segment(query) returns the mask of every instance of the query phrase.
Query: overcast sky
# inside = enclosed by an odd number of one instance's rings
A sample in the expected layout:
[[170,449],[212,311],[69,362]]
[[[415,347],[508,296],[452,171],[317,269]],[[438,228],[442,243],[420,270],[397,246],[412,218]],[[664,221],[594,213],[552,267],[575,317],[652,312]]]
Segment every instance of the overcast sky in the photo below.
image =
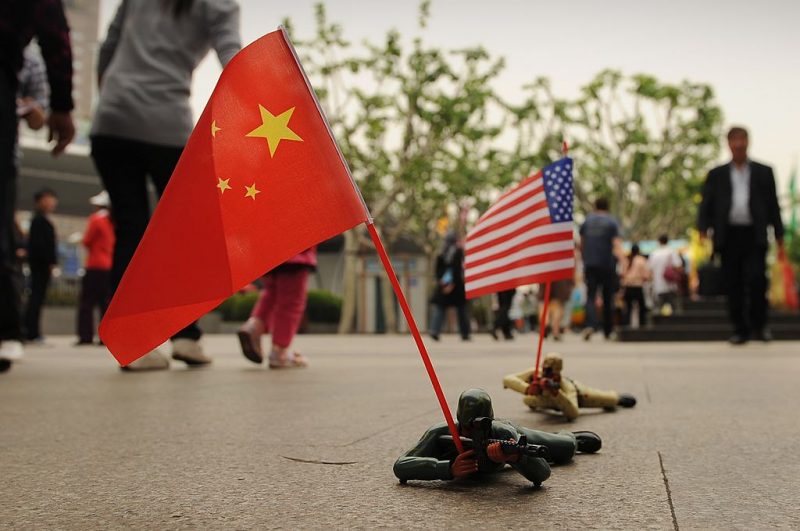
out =
[[[433,0],[430,23],[423,37],[430,43],[454,48],[479,44],[506,59],[506,68],[496,87],[506,98],[521,98],[520,86],[538,76],[549,77],[558,96],[575,96],[579,87],[604,68],[615,68],[627,73],[650,73],[665,81],[678,82],[684,79],[712,84],[725,114],[725,124],[745,124],[751,131],[751,157],[774,166],[783,194],[789,173],[800,152],[800,60],[800,0],[674,0],[659,2],[636,0],[483,0]],[[347,38],[353,42],[380,40],[391,27],[409,35],[417,30],[417,2],[413,0],[330,0],[326,3],[329,19],[342,23]],[[299,38],[309,37],[314,28],[314,0],[240,0],[242,11],[243,45],[276,28],[285,16],[291,18]],[[195,75],[193,101],[196,117],[200,114],[221,70],[215,57],[210,54]],[[120,0],[102,0],[102,35]]]

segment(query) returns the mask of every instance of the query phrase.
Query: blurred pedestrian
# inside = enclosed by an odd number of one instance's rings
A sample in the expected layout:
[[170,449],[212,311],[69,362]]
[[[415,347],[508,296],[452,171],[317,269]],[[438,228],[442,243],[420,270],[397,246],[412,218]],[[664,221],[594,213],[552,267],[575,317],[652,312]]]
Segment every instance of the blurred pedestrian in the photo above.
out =
[[532,294],[527,290],[523,295],[520,306],[521,306],[522,316],[523,317],[526,331],[532,331],[536,328],[538,317],[538,313]]
[[[548,312],[546,329],[543,332],[546,338],[552,331],[554,341],[559,341],[563,340],[565,308],[571,297],[575,284],[574,279],[561,279],[551,283],[550,297],[548,305]],[[541,316],[544,307],[544,301],[546,288],[545,284],[540,284],[538,290],[539,307]]]
[[609,213],[609,201],[602,197],[595,200],[595,211],[589,214],[580,228],[581,244],[581,253],[584,265],[584,273],[587,290],[587,300],[586,309],[587,325],[583,332],[584,339],[589,340],[598,327],[596,311],[596,299],[598,288],[602,294],[602,326],[604,335],[607,339],[611,337],[613,330],[614,296],[620,286],[617,271],[617,264],[622,258],[622,242],[619,222]]
[[645,283],[649,281],[652,275],[646,258],[641,255],[639,246],[633,243],[631,250],[623,276],[622,281],[624,292],[625,313],[624,318],[624,324],[631,327],[634,304],[637,308],[638,312],[638,326],[643,328],[647,323],[647,308],[644,295],[644,291]]
[[468,341],[470,337],[470,323],[465,292],[464,271],[464,253],[456,232],[450,230],[445,236],[442,249],[437,257],[435,270],[436,284],[431,302],[433,303],[434,308],[430,330],[430,336],[438,342],[443,327],[447,307],[455,307],[458,319],[458,325],[462,340]]
[[[233,0],[124,0],[118,9],[99,52],[98,73],[100,88],[99,100],[91,132],[92,157],[110,198],[116,233],[111,279],[112,294],[116,288],[144,233],[150,214],[147,180],[151,180],[159,197],[163,192],[192,130],[193,122],[189,101],[192,73],[211,48],[215,50],[221,64],[225,66],[240,48],[238,3]],[[173,358],[195,367],[212,362],[198,343],[202,333],[195,322],[172,337]],[[157,349],[124,368],[128,370],[167,369],[170,361]]]
[[678,253],[668,246],[669,239],[668,235],[663,234],[658,237],[659,246],[649,257],[648,264],[652,274],[652,290],[656,306],[662,315],[671,315],[676,305],[677,300],[678,284],[681,278],[681,271],[683,263]]
[[698,215],[698,229],[704,238],[709,230],[713,231],[714,252],[721,254],[722,272],[726,286],[729,314],[735,332],[730,338],[731,344],[743,344],[751,338],[769,342],[772,337],[767,325],[768,314],[766,268],[766,255],[768,247],[767,227],[772,225],[780,256],[784,256],[783,239],[784,230],[777,198],[775,180],[772,168],[748,159],[749,134],[743,127],[731,127],[727,136],[732,158],[731,162],[713,169],[709,173],[703,188],[703,195]]
[[106,311],[110,297],[110,276],[115,238],[114,229],[109,211],[110,201],[107,191],[103,191],[88,200],[95,210],[90,216],[82,242],[88,253],[85,265],[85,272],[82,279],[77,320],[78,345],[92,345],[96,329],[94,323],[94,313],[95,309],[99,310],[100,320]]
[[272,345],[268,360],[269,368],[273,369],[306,367],[309,361],[298,352],[289,349],[301,323],[307,303],[308,276],[316,270],[317,260],[316,248],[311,248],[299,254],[271,271],[263,277],[263,288],[249,318],[238,331],[238,335],[243,354],[249,360],[258,364],[263,363],[263,353],[261,345],[261,337],[266,331],[272,334]]
[[35,212],[31,222],[28,237],[27,257],[30,270],[30,291],[25,316],[26,341],[39,343],[43,342],[40,326],[41,312],[53,271],[57,264],[57,240],[54,226],[49,217],[57,209],[58,201],[55,192],[47,188],[43,188],[34,195],[35,207]]
[[505,340],[513,340],[514,338],[512,331],[512,320],[510,316],[510,312],[516,291],[516,287],[512,289],[501,291],[496,294],[498,305],[495,314],[493,325],[490,334],[495,340],[499,339],[497,332],[501,331]]
[[54,155],[60,154],[72,140],[75,130],[71,115],[72,107],[72,66],[69,30],[61,0],[4,0],[0,5],[0,113],[0,205],[0,300],[4,302],[0,307],[0,371],[7,370],[13,361],[22,357],[21,281],[16,258],[14,220],[16,206],[17,168],[16,160],[18,112],[17,97],[19,80],[17,76],[24,63],[24,49],[36,36],[47,68],[47,77],[50,90],[50,113],[46,116],[51,139],[56,142],[52,151]]

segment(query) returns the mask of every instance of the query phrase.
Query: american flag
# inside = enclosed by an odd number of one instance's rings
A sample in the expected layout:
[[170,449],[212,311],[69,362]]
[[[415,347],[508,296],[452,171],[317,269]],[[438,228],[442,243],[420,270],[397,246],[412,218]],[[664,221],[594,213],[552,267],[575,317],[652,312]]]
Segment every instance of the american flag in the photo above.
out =
[[465,259],[466,298],[472,298],[529,284],[572,278],[575,265],[572,216],[573,200],[572,158],[563,158],[531,176],[503,195],[483,214],[467,236]]

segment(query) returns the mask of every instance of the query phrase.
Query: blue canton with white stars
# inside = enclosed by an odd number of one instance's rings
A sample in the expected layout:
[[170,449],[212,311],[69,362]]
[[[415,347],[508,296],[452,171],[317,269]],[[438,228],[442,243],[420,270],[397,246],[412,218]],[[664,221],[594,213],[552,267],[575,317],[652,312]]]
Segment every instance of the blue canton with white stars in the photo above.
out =
[[573,220],[573,181],[572,174],[573,162],[571,158],[565,158],[545,167],[542,171],[542,175],[546,197],[552,223],[569,222]]

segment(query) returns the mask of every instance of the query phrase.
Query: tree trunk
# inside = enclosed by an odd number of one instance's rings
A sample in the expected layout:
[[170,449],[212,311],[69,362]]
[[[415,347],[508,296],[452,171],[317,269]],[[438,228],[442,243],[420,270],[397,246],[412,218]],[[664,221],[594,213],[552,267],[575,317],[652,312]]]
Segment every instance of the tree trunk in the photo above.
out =
[[344,256],[343,287],[343,299],[338,332],[340,334],[352,333],[355,328],[355,323],[357,304],[357,290],[358,260],[359,240],[357,232],[360,228],[356,228],[345,233]]

